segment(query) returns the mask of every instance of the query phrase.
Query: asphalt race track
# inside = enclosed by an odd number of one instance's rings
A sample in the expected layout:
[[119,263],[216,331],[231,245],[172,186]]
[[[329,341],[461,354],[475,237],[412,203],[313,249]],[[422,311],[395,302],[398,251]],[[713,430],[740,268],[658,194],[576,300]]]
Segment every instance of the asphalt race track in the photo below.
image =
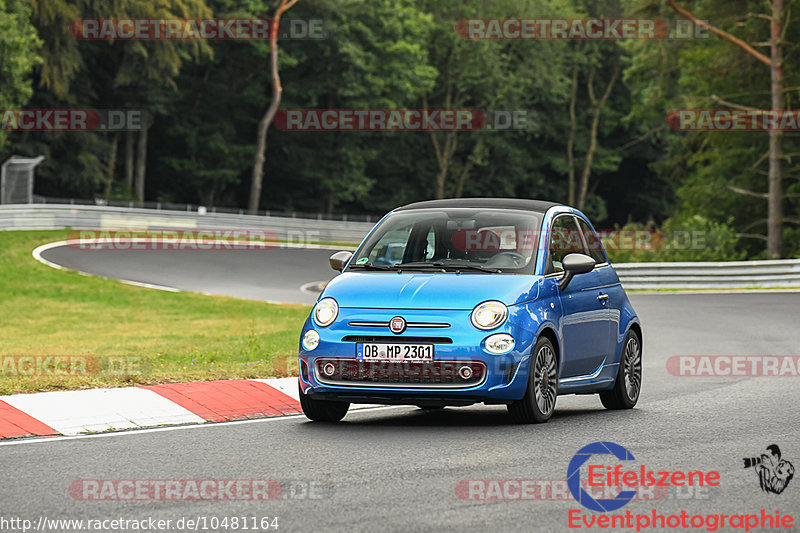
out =
[[288,303],[314,304],[317,294],[300,290],[304,284],[330,280],[336,273],[329,266],[328,259],[335,249],[291,248],[256,249],[240,248],[234,251],[216,250],[125,250],[99,247],[95,250],[83,250],[64,245],[44,251],[42,258],[67,268],[107,277],[174,288],[182,290]]
[[[279,517],[280,531],[567,531],[570,510],[586,518],[599,517],[562,492],[570,459],[581,447],[601,439],[622,445],[636,457],[632,467],[658,471],[718,471],[721,485],[699,489],[669,487],[656,492],[656,500],[634,501],[612,514],[633,513],[690,514],[792,513],[795,531],[800,529],[800,471],[781,495],[762,492],[755,471],[743,468],[742,457],[759,457],[771,443],[780,445],[784,458],[800,469],[800,377],[680,377],[667,372],[667,358],[677,355],[800,355],[800,293],[698,294],[631,294],[644,327],[644,385],[639,404],[633,411],[605,411],[596,396],[559,396],[556,414],[546,425],[512,426],[504,407],[451,408],[431,413],[405,406],[350,412],[341,424],[311,424],[303,416],[72,438],[13,441],[0,445],[0,467],[5,474],[0,492],[0,516],[64,518],[141,518]],[[327,251],[289,250],[233,253],[239,268],[234,273],[227,259],[204,251],[201,261],[185,251],[172,256],[159,252],[129,254],[98,253],[99,263],[63,248],[47,252],[46,259],[98,274],[209,292],[279,299],[271,290],[325,278]],[[70,484],[81,479],[210,479],[275,479],[284,485],[282,497],[274,501],[156,502],[77,501],[69,493]],[[457,495],[467,496],[467,480],[537,480],[545,489],[544,499],[520,499],[518,490],[508,494],[512,501],[467,501]],[[137,268],[146,263],[152,266],[137,277]],[[719,531],[745,531],[726,527]]]

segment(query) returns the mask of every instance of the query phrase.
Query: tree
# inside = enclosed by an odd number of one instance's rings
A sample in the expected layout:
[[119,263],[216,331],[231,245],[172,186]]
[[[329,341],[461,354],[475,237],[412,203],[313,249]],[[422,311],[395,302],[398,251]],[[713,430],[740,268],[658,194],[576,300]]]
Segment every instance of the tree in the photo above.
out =
[[[35,29],[30,22],[30,10],[25,0],[0,0],[0,110],[15,109],[25,104],[33,93],[31,78],[32,71],[35,65],[40,63],[41,59],[37,52],[42,42],[37,38]],[[4,145],[6,132],[0,127],[0,149]]]
[[[770,22],[770,36],[769,41],[770,57],[759,52],[746,42],[719,28],[697,18],[689,11],[678,6],[674,0],[667,0],[671,8],[681,15],[686,17],[699,27],[706,29],[737,46],[752,57],[769,67],[771,80],[770,88],[772,111],[784,111],[783,60],[783,47],[782,20],[784,16],[783,0],[771,0],[771,15],[759,14]],[[767,257],[771,259],[782,257],[783,221],[783,196],[781,162],[783,157],[782,146],[782,132],[774,128],[769,130],[768,173],[768,190],[766,197],[768,206],[767,229]],[[735,188],[734,191],[753,196],[760,194]]]
[[[578,47],[572,74],[569,108],[570,128],[567,142],[568,204],[583,210],[589,197],[589,183],[596,157],[599,151],[603,160],[600,166],[607,170],[616,169],[621,158],[616,152],[605,150],[599,145],[599,134],[601,117],[617,82],[622,66],[621,53],[617,44],[612,42],[599,45],[593,43]],[[582,75],[586,78],[585,85],[585,98],[589,101],[586,106],[589,110],[588,117],[589,125],[583,166],[579,178],[576,183],[574,150],[579,118],[575,108],[579,97],[578,89],[581,70],[589,70]],[[599,97],[596,91],[597,77],[603,78],[602,72],[611,72]]]
[[[154,116],[165,113],[170,92],[176,89],[175,79],[185,61],[195,59],[211,53],[208,42],[200,40],[176,40],[80,41],[69,32],[70,23],[77,18],[134,18],[151,19],[208,18],[212,13],[203,0],[167,0],[155,3],[148,0],[117,0],[98,2],[91,0],[30,0],[33,22],[44,42],[42,49],[43,62],[39,74],[41,87],[47,89],[61,104],[124,108],[145,108]],[[135,143],[130,136],[125,145],[126,182],[132,176],[138,203],[144,202],[149,127],[153,124],[147,120]],[[113,181],[118,139],[113,134],[106,136],[103,153],[99,154],[92,150],[80,150],[85,161],[93,161],[89,168],[102,170],[95,181],[109,192]],[[97,146],[96,139],[77,141],[82,147]]]
[[272,84],[272,99],[268,108],[258,125],[256,153],[254,159],[251,187],[248,208],[249,214],[257,214],[261,195],[267,139],[267,131],[272,122],[281,102],[282,92],[278,62],[278,36],[280,28],[280,20],[283,14],[300,0],[281,0],[271,20],[270,33],[270,69]]
[[[469,182],[476,168],[486,169],[497,160],[498,154],[521,142],[535,153],[525,158],[520,151],[510,150],[523,158],[513,161],[527,167],[532,158],[549,152],[548,138],[553,132],[547,127],[562,121],[552,111],[563,102],[568,90],[566,70],[568,58],[566,42],[561,41],[539,40],[481,40],[465,39],[453,30],[454,21],[464,18],[498,17],[541,16],[572,16],[576,10],[566,1],[505,1],[461,0],[457,2],[425,2],[426,9],[433,14],[436,28],[428,50],[430,64],[439,72],[435,87],[425,95],[424,105],[431,109],[479,109],[493,115],[494,111],[503,110],[521,111],[526,114],[528,131],[430,132],[429,137],[435,165],[432,175],[432,196],[439,198],[452,195],[465,195],[471,190],[487,189],[483,184]],[[534,180],[529,170],[523,174],[517,170],[502,186],[509,194],[522,182],[532,189]],[[535,173],[546,173],[540,167]]]
[[[284,103],[287,108],[348,109],[407,109],[420,107],[421,95],[432,88],[437,71],[428,62],[427,48],[433,26],[432,16],[424,12],[415,0],[308,0],[297,5],[298,16],[324,20],[325,39],[289,40],[281,46],[282,76],[293,89],[285,95]],[[427,166],[428,160],[420,161],[420,153],[426,150],[427,134],[414,132],[345,132],[329,133],[286,131],[270,132],[274,139],[269,152],[270,195],[263,197],[273,209],[295,209],[331,212],[338,208],[358,212],[378,212],[389,206],[394,207],[398,197],[421,192],[416,190],[417,166]],[[403,161],[387,167],[397,156]]]

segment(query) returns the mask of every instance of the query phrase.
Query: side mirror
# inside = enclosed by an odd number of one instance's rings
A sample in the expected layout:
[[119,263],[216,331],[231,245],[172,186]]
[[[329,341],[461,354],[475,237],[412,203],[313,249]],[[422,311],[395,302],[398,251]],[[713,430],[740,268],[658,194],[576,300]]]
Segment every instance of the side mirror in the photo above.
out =
[[562,263],[565,272],[563,277],[559,281],[559,285],[562,290],[565,290],[573,277],[578,274],[588,273],[592,271],[596,263],[594,259],[584,254],[578,253],[570,253],[563,258]]
[[332,269],[336,271],[341,272],[345,266],[351,258],[353,254],[349,251],[341,251],[334,253],[331,257],[330,255],[329,263]]

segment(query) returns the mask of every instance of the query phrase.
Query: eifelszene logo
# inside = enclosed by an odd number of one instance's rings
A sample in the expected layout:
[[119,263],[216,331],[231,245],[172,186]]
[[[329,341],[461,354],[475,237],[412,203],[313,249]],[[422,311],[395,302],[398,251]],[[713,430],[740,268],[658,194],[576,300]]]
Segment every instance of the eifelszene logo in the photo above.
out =
[[743,458],[744,468],[753,468],[759,477],[759,481],[762,491],[775,494],[781,494],[785,489],[793,477],[794,473],[794,468],[792,463],[782,459],[780,448],[775,443],[766,447],[768,454],[763,454],[759,457]]
[[[608,457],[594,458],[598,456],[611,456],[622,462],[635,461],[634,455],[621,445],[605,441],[587,444],[575,454],[568,465],[567,476],[567,484],[572,497],[583,506],[591,510],[603,513],[619,509],[636,497],[638,487],[701,486],[718,486],[720,482],[720,474],[716,471],[656,471],[649,469],[643,464],[626,470],[621,463],[611,467],[600,462]],[[581,481],[581,468],[583,464],[587,466],[587,482],[584,490]],[[614,488],[618,489],[622,488],[630,490],[619,490],[614,497],[604,497],[613,493]],[[594,498],[593,493],[605,496],[601,498]]]
[[[621,461],[631,461],[635,460],[634,456],[622,446],[611,442],[595,442],[581,448],[573,457],[568,466],[567,477],[569,491],[578,503],[594,511],[604,512],[616,510],[624,506],[636,495],[636,491],[620,491],[614,499],[595,499],[581,487],[580,470],[581,466],[591,459],[593,455],[604,454],[611,454]],[[590,465],[590,470],[597,465]],[[590,475],[590,485],[592,484]]]

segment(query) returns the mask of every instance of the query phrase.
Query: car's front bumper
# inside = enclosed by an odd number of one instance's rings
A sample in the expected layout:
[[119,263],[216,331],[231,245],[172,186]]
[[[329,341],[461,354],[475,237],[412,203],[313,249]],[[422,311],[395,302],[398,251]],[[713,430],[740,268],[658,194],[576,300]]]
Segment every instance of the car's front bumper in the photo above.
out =
[[[331,326],[319,329],[310,319],[303,329],[303,334],[313,327],[320,335],[319,345],[311,352],[300,347],[300,386],[303,392],[316,398],[362,403],[429,405],[466,405],[478,402],[505,403],[523,398],[526,389],[533,333],[517,325],[511,319],[494,331],[481,331],[470,324],[468,310],[441,311],[397,309],[362,309],[344,308]],[[412,366],[399,363],[382,363],[375,374],[373,368],[365,368],[365,362],[356,358],[356,344],[374,339],[378,342],[407,343],[430,343],[434,345],[434,363],[420,363],[427,368],[403,368]],[[491,354],[484,347],[485,338],[498,333],[510,333],[516,341],[512,351],[502,354]],[[410,326],[402,334],[394,335],[387,328],[359,325],[363,323],[386,323],[394,316],[402,316],[410,324],[421,324],[415,327]],[[482,370],[481,378],[462,379],[457,372],[464,366]],[[352,376],[366,376],[366,370],[370,378],[357,382],[340,379],[339,365]],[[334,377],[326,377],[320,368],[329,362],[338,365]],[[438,324],[440,327],[426,327],[422,324]]]

